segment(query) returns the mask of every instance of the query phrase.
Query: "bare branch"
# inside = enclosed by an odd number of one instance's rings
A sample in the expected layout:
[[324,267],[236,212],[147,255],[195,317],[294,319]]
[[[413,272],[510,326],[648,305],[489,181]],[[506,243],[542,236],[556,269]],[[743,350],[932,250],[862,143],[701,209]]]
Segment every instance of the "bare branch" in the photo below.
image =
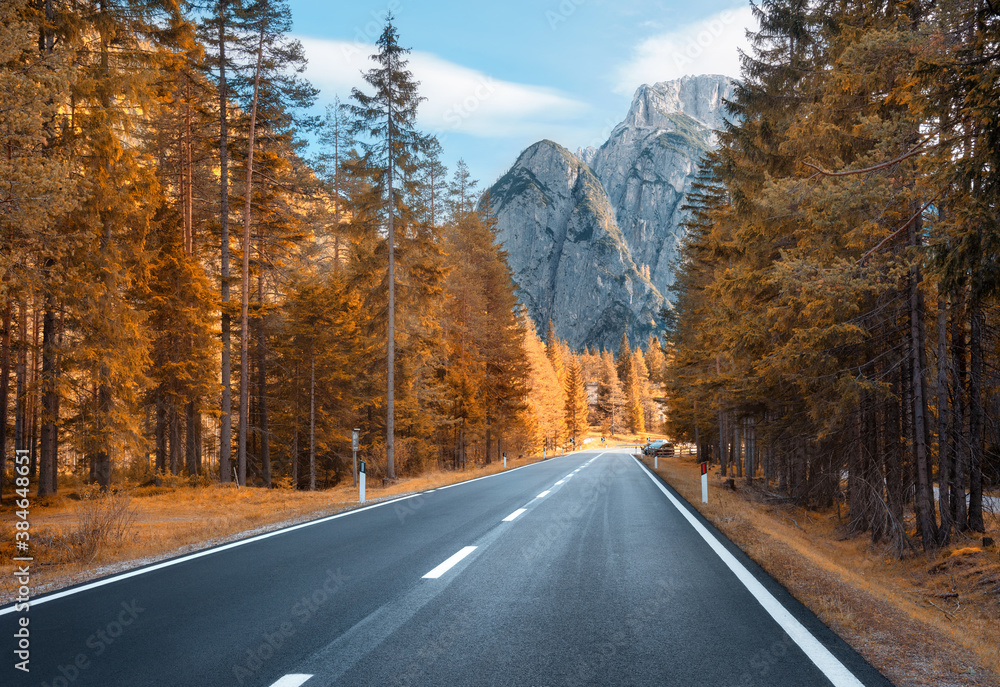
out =
[[868,257],[901,232],[906,229],[937,199],[940,194],[937,194],[923,206],[900,227],[881,241],[874,247],[868,251],[859,259],[858,264],[863,264]]
[[826,176],[836,177],[867,173],[879,170],[894,165],[922,152],[926,150],[924,146],[930,135],[922,140],[911,150],[898,157],[871,167],[855,170],[850,170],[839,172],[833,172],[825,170],[817,166],[807,162],[801,162],[806,166],[816,170],[818,174]]

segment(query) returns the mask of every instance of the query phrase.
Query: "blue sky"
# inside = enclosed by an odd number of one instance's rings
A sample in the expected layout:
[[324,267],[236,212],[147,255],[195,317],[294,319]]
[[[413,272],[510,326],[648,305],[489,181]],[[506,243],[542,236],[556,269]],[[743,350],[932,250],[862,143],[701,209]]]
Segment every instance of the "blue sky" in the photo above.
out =
[[420,106],[419,123],[422,130],[436,133],[444,149],[444,161],[452,171],[457,160],[464,159],[482,188],[491,183],[509,167],[524,148],[546,137],[570,148],[602,144],[615,124],[623,119],[636,88],[643,83],[673,79],[686,74],[716,73],[738,75],[737,46],[745,47],[744,30],[752,21],[747,3],[731,0],[505,0],[501,2],[386,0],[332,3],[327,0],[290,0],[295,36],[303,42],[310,63],[306,76],[321,90],[320,103],[347,100],[352,86],[363,86],[360,76],[390,8],[395,16],[402,46],[412,48],[410,67],[427,101]]

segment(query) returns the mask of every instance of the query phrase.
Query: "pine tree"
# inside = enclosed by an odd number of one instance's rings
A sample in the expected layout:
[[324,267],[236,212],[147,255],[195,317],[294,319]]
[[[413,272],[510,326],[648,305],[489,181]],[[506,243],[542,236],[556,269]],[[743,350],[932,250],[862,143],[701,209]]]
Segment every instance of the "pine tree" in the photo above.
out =
[[396,181],[415,183],[416,157],[423,139],[414,128],[417,108],[421,99],[417,94],[418,84],[407,69],[406,56],[410,51],[399,46],[397,33],[391,13],[387,18],[385,27],[377,42],[378,52],[372,57],[378,66],[368,71],[363,77],[376,93],[370,95],[353,88],[352,99],[356,102],[348,107],[354,119],[351,133],[358,136],[363,155],[358,162],[363,174],[370,180],[376,217],[384,220],[388,258],[387,283],[388,296],[387,317],[387,414],[386,431],[387,475],[390,480],[395,478],[394,451],[395,427],[395,297],[396,286],[395,267],[395,218],[399,214],[403,194],[396,191]]
[[5,101],[0,110],[0,176],[4,180],[0,192],[0,272],[4,286],[0,299],[3,324],[0,369],[0,502],[6,473],[8,393],[11,357],[12,313],[15,302],[25,302],[29,290],[40,289],[44,292],[45,318],[43,393],[47,409],[42,421],[46,429],[38,491],[40,497],[56,492],[56,451],[48,439],[56,424],[52,406],[57,384],[52,366],[54,355],[53,309],[61,271],[53,268],[62,258],[60,241],[41,241],[39,230],[49,230],[57,217],[74,209],[78,200],[74,192],[77,185],[67,146],[60,144],[62,110],[69,97],[71,83],[69,52],[56,49],[51,5],[42,13],[26,0],[10,0],[0,7],[0,90]]
[[[247,91],[249,119],[245,165],[242,252],[240,397],[240,413],[238,433],[238,481],[246,484],[248,431],[250,419],[250,257],[252,246],[253,207],[274,208],[267,200],[254,202],[254,157],[257,146],[258,115],[262,131],[271,139],[290,144],[293,125],[312,125],[311,119],[296,118],[296,110],[308,108],[317,92],[298,75],[306,68],[302,44],[285,36],[291,29],[291,14],[286,4],[277,0],[254,0],[240,10],[245,34],[240,48],[253,64],[249,72],[252,85]],[[264,483],[270,487],[270,463],[267,422],[266,389],[267,367],[263,268],[269,261],[264,248],[265,227],[273,231],[276,223],[257,219],[257,293],[256,322],[258,389],[257,403],[260,444],[261,475]],[[264,149],[260,161],[270,161],[272,168],[282,162],[281,156]],[[280,242],[273,236],[269,236],[268,246]]]
[[559,381],[560,385],[564,385],[566,372],[565,367],[565,362],[562,354],[561,343],[556,334],[553,321],[549,320],[545,342],[546,348],[546,354]]
[[574,443],[578,444],[583,434],[588,428],[588,406],[587,399],[580,362],[576,356],[572,356],[569,360],[565,384],[565,409],[567,430]]
[[598,391],[598,406],[607,430],[612,436],[622,431],[625,425],[624,416],[626,401],[618,375],[613,357],[610,352],[605,350],[601,355],[601,373]]
[[524,341],[524,348],[530,369],[527,393],[527,426],[534,434],[534,442],[536,449],[560,444],[566,434],[565,415],[565,393],[546,355],[546,348],[538,336],[534,323],[525,316],[522,326]]
[[92,478],[105,490],[110,488],[113,458],[135,448],[141,440],[137,417],[130,410],[138,406],[138,393],[146,385],[147,338],[131,300],[138,287],[144,244],[154,209],[143,201],[158,195],[156,178],[139,151],[131,142],[141,121],[134,113],[156,107],[145,75],[155,71],[165,53],[189,27],[179,18],[176,5],[167,1],[138,4],[122,0],[96,3],[95,11],[81,16],[86,22],[79,35],[95,39],[95,50],[77,52],[79,77],[74,86],[76,146],[87,153],[79,157],[87,198],[81,210],[67,217],[67,225],[84,240],[73,258],[80,267],[78,287],[70,298],[82,334],[74,355],[83,374],[95,387],[95,393],[83,402],[84,421],[80,434],[83,451],[90,461]]
[[229,178],[230,100],[232,96],[230,83],[232,54],[230,50],[237,33],[239,0],[215,0],[199,27],[200,38],[207,49],[205,67],[217,80],[219,137],[219,199],[221,319],[221,378],[219,467],[220,479],[223,483],[230,483],[232,469],[231,460],[232,442],[231,327],[230,297],[231,285],[230,261],[232,249],[230,235],[230,182]]
[[327,106],[325,116],[320,128],[319,143],[322,148],[315,161],[316,173],[324,182],[333,195],[334,247],[333,261],[338,270],[341,263],[341,246],[344,241],[340,226],[345,220],[346,198],[351,194],[347,188],[348,176],[343,169],[356,144],[351,132],[351,121],[343,104],[336,98],[334,104]]

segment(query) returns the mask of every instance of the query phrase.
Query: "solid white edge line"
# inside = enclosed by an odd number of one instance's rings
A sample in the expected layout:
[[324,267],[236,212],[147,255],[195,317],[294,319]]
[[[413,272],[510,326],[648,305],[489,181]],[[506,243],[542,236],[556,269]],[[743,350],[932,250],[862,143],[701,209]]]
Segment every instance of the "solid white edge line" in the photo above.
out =
[[542,492],[535,498],[543,498],[549,494],[551,490],[546,490]]
[[761,605],[835,687],[866,687],[757,580],[681,502],[674,497],[638,459],[633,456],[637,464],[706,542]]
[[[398,498],[346,511],[326,517],[283,528],[219,546],[206,549],[156,564],[116,575],[66,590],[60,591],[30,599],[31,606],[62,598],[119,581],[223,551],[303,528],[324,523],[329,521],[400,501],[416,497],[433,490],[427,490]],[[436,488],[437,491],[474,482],[484,479],[508,474],[524,468],[545,464],[549,461],[539,461],[501,472]],[[0,609],[0,616],[15,612],[17,602]],[[555,458],[565,457],[572,454],[566,454]]]
[[451,568],[467,556],[478,547],[474,546],[466,546],[440,564],[422,577],[425,579],[435,579],[440,577]]
[[[278,535],[331,521],[340,518],[419,496],[420,492],[410,495],[346,511],[315,520],[294,525],[215,547],[209,548],[173,559],[96,581],[66,590],[30,599],[32,606],[66,597],[85,591],[203,557],[273,537]],[[0,610],[0,616],[14,612],[14,605]]]
[[523,508],[519,508],[503,519],[503,522],[508,522],[512,521],[528,509]]
[[312,674],[288,674],[283,677],[273,684],[271,687],[299,687],[312,677]]

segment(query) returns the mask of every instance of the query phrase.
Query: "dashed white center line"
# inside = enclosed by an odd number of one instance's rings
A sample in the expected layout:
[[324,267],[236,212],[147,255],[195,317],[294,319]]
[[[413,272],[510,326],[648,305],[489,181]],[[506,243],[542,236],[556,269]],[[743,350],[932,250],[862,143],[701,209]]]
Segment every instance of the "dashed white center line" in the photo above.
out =
[[542,498],[546,496],[550,493],[550,490],[546,490],[542,492],[535,498]]
[[423,576],[424,579],[435,579],[440,577],[446,572],[478,547],[472,546],[467,546],[462,549],[450,557],[442,563]]
[[523,508],[519,508],[503,519],[504,522],[508,522],[513,520],[526,511],[527,509]]
[[273,684],[271,687],[298,687],[303,684],[313,676],[310,674],[288,674],[283,677]]
[[556,482],[555,484],[557,485],[561,485],[562,484],[566,481],[565,478],[561,480]]

